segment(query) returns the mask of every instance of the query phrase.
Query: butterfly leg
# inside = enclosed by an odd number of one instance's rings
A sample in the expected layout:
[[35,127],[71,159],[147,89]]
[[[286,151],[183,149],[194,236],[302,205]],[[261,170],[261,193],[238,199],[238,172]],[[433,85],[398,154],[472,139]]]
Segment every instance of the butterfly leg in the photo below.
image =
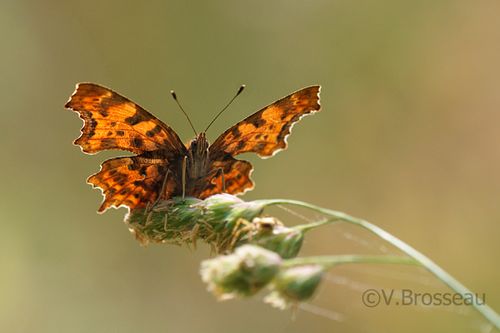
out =
[[144,211],[144,215],[146,216],[146,221],[145,225],[149,225],[151,222],[152,212],[150,202],[148,202]]
[[222,185],[222,192],[226,192],[225,179],[224,175],[224,171],[221,167],[219,170],[220,170]]
[[147,214],[146,221],[146,225],[148,225],[152,222],[151,218],[152,218],[154,208],[157,206],[160,201],[165,190],[168,178],[170,171],[170,169],[168,169],[163,180],[162,186],[160,191],[156,200],[151,204],[148,202],[145,210],[145,214]]
[[231,234],[230,249],[233,249],[243,233],[247,233],[252,230],[253,226],[253,223],[241,218],[239,219],[238,219],[235,225]]
[[191,232],[191,243],[193,247],[194,250],[196,250],[197,246],[197,238],[200,226],[200,224],[196,224],[193,228]]
[[186,176],[187,160],[187,156],[184,156],[182,163],[182,196],[183,200],[185,198],[186,182]]
[[222,191],[223,193],[226,192],[225,179],[224,175],[224,171],[223,168],[218,168],[215,174],[215,178],[217,178],[220,174],[221,178],[222,186]]
[[163,180],[162,186],[157,198],[150,208],[152,211],[154,207],[155,208],[160,201],[164,193],[166,186],[168,178],[170,171],[170,169],[168,169]]
[[166,212],[163,219],[164,225],[163,223],[163,228],[166,233],[168,230],[167,231],[168,219],[168,215]]

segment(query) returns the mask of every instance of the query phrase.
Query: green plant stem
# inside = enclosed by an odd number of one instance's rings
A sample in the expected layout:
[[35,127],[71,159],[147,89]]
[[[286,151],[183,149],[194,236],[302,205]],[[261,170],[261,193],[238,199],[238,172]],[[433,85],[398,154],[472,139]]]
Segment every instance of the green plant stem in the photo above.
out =
[[[370,231],[391,244],[412,258],[448,286],[456,292],[464,296],[474,294],[461,283],[426,256],[391,234],[373,224],[365,220],[353,217],[345,213],[324,208],[300,201],[295,200],[277,199],[271,200],[258,200],[259,203],[267,206],[271,205],[284,204],[306,208],[319,212],[334,219],[360,226]],[[481,305],[473,302],[472,306],[499,330],[500,328],[500,316],[491,308],[485,304]]]
[[321,226],[338,222],[344,222],[336,218],[330,218],[325,220],[314,222],[308,223],[294,226],[293,229],[300,231],[305,232],[315,229]]
[[381,255],[377,256],[357,255],[336,255],[332,256],[323,256],[301,257],[285,260],[282,265],[286,267],[301,265],[321,265],[327,268],[331,268],[337,265],[343,264],[356,263],[385,264],[397,264],[420,265],[417,261],[409,257],[397,256],[391,256]]

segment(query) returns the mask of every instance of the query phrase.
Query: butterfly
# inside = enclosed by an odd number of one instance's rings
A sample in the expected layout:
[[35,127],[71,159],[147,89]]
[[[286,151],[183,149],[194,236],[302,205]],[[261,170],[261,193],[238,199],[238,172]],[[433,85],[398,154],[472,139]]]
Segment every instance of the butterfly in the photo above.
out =
[[80,137],[74,141],[74,145],[79,145],[84,153],[93,154],[105,150],[122,150],[131,152],[136,155],[112,158],[103,162],[99,172],[90,176],[86,181],[95,188],[101,188],[104,199],[97,212],[102,212],[111,207],[125,206],[130,210],[149,207],[160,200],[167,200],[175,196],[190,196],[202,199],[218,193],[240,194],[253,188],[254,184],[250,177],[253,167],[248,161],[236,159],[235,156],[243,153],[252,152],[263,158],[271,157],[277,152],[287,147],[287,138],[293,125],[304,116],[320,110],[319,96],[320,86],[310,86],[293,93],[265,107],[231,127],[223,133],[210,145],[205,134],[206,130],[198,134],[186,146],[173,129],[135,103],[108,88],[92,83],[79,83],[65,107],[76,112],[84,122]]

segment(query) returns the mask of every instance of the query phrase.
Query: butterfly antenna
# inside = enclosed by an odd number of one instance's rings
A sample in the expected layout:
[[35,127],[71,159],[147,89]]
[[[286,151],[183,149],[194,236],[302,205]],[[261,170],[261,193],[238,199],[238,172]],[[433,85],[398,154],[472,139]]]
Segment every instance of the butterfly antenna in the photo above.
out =
[[171,90],[170,92],[173,98],[183,113],[187,119],[195,134],[196,137],[198,135],[196,130],[188,115],[182,107],[177,98],[177,96],[174,90]]
[[205,132],[206,132],[219,116],[229,107],[236,98],[237,97],[238,97],[245,88],[245,85],[241,85],[238,90],[236,94],[234,96],[227,104],[213,119],[209,124],[204,131]]

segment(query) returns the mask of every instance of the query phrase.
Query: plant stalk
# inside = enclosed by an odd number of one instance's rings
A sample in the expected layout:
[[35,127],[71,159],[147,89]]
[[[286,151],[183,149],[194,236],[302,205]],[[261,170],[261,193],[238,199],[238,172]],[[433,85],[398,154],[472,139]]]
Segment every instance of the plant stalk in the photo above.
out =
[[[422,267],[434,275],[453,290],[464,297],[473,293],[470,290],[444,270],[429,258],[406,243],[377,226],[365,220],[351,216],[345,213],[324,208],[304,202],[296,200],[278,199],[272,199],[268,200],[256,200],[261,204],[266,206],[284,204],[310,209],[323,214],[334,219],[325,221],[326,222],[342,221],[359,226],[373,233],[394,246],[406,254]],[[491,308],[485,304],[481,305],[474,301],[472,306],[491,323],[498,329],[500,329],[500,316]]]

